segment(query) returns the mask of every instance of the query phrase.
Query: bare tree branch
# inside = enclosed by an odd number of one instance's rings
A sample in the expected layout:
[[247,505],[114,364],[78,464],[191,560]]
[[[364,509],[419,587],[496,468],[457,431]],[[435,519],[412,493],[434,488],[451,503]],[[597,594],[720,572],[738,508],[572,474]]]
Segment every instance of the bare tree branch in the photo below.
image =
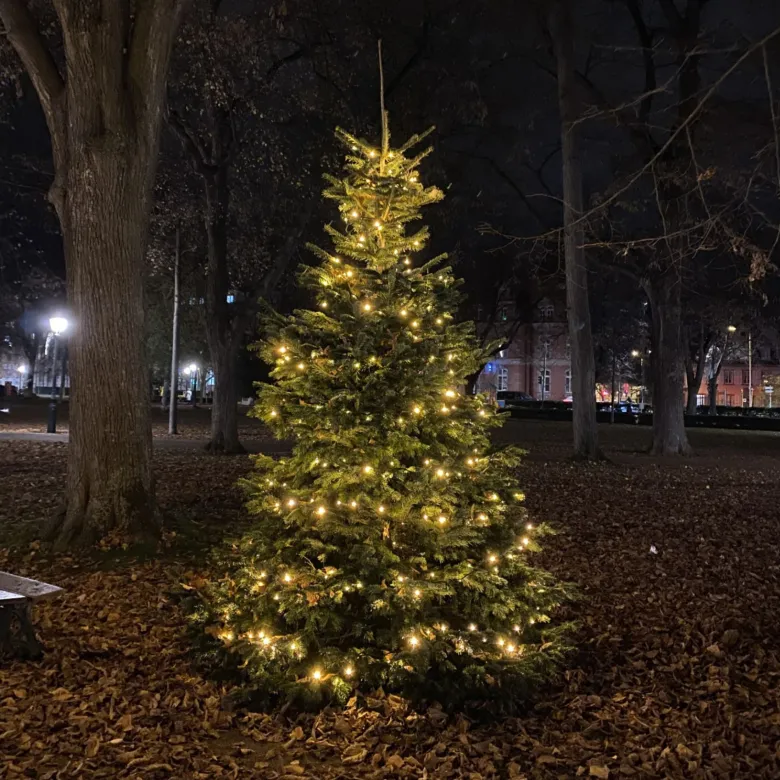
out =
[[21,59],[35,87],[45,114],[49,129],[55,142],[59,144],[62,117],[57,115],[65,109],[59,105],[65,86],[64,81],[36,23],[24,0],[0,0],[0,16],[8,38]]

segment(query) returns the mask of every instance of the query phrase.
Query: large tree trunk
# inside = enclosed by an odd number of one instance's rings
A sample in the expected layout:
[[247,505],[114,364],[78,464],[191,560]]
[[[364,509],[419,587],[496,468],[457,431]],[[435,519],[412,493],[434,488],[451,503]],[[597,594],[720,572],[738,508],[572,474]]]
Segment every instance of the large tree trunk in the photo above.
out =
[[567,314],[572,358],[572,380],[574,452],[575,457],[593,459],[600,458],[595,400],[595,365],[588,294],[588,275],[584,244],[584,227],[580,219],[583,212],[583,195],[581,163],[579,154],[578,129],[582,113],[575,76],[573,32],[570,0],[551,0],[550,22],[557,58],[559,106],[562,126],[562,150]]
[[151,468],[151,445],[144,340],[143,274],[151,197],[157,158],[161,115],[171,48],[186,0],[147,0],[142,3],[87,3],[76,0],[53,0],[60,26],[65,65],[61,72],[38,23],[24,0],[0,0],[0,18],[36,89],[51,134],[55,179],[49,194],[60,220],[65,248],[68,294],[74,322],[70,332],[72,385],[66,507],[49,529],[58,545],[89,541],[115,532],[141,535],[157,528]]
[[679,276],[672,269],[646,283],[646,290],[651,303],[652,319],[652,367],[654,383],[653,394],[653,454],[662,455],[690,454],[690,449],[684,425],[683,382],[683,365],[681,331],[681,293]]
[[132,172],[130,159],[122,153],[85,148],[78,157],[72,157],[68,172],[67,195],[62,206],[61,222],[65,240],[69,304],[78,317],[70,337],[71,359],[70,443],[67,484],[68,503],[63,516],[51,529],[60,545],[91,541],[116,531],[133,534],[154,532],[157,526],[151,465],[151,438],[144,339],[143,272],[148,219],[147,171]]
[[[229,191],[226,165],[220,165],[213,174],[204,177],[206,200],[206,222],[208,245],[208,261],[206,281],[207,337],[214,375],[215,389],[212,407],[211,438],[207,445],[209,451],[221,453],[237,453],[245,451],[239,441],[237,419],[237,383],[235,374],[241,341],[240,322],[242,318],[231,315],[227,298],[230,288],[227,252],[227,219],[229,204]],[[219,150],[215,150],[215,156],[219,156]],[[215,140],[220,135],[215,132]]]

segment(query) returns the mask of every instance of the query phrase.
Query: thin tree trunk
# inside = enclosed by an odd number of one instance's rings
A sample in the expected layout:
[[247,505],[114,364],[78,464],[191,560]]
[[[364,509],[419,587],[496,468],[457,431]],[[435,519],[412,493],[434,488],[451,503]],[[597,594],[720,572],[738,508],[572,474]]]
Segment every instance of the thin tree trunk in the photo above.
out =
[[681,293],[679,276],[669,269],[664,275],[650,280],[647,284],[647,291],[652,307],[653,375],[653,454],[662,455],[690,454],[690,450],[684,425],[683,382],[683,365],[681,345]]
[[588,275],[584,244],[584,225],[579,220],[583,212],[582,173],[578,137],[578,123],[581,118],[581,108],[576,81],[574,61],[574,41],[570,0],[552,0],[550,19],[557,59],[559,107],[562,127],[562,148],[566,281],[567,311],[572,360],[572,381],[574,452],[575,457],[593,459],[600,458],[594,390],[595,386],[595,365],[588,294]]
[[180,224],[177,223],[175,238],[173,315],[172,324],[172,345],[169,390],[169,434],[174,435],[178,433],[177,427],[178,407],[178,393],[179,359],[178,355],[179,345],[179,321],[180,291],[179,276],[180,272],[181,238]]
[[709,403],[709,413],[712,417],[717,415],[717,384],[718,376],[716,372],[709,379],[708,385]]

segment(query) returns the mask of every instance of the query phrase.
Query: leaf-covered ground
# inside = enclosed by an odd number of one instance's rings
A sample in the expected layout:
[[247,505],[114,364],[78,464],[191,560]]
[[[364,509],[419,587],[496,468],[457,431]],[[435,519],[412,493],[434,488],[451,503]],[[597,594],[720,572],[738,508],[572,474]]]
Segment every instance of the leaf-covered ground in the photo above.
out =
[[[34,543],[0,553],[0,567],[39,576],[66,587],[66,597],[38,609],[37,622],[48,651],[43,661],[0,666],[0,778],[311,778],[468,778],[780,778],[780,519],[779,494],[780,436],[703,430],[692,437],[699,456],[679,462],[658,461],[640,453],[649,432],[634,428],[602,429],[611,463],[591,467],[567,462],[568,427],[539,423],[512,426],[506,434],[533,449],[523,472],[530,511],[559,529],[543,554],[544,563],[579,586],[584,599],[572,610],[580,623],[578,650],[561,682],[545,692],[525,718],[479,725],[435,710],[414,714],[401,700],[380,695],[345,710],[297,717],[235,712],[227,705],[228,687],[200,676],[189,660],[184,621],[176,593],[196,576],[207,575],[205,549],[242,521],[241,498],[232,483],[248,467],[245,459],[216,459],[197,454],[160,453],[156,461],[160,498],[170,526],[161,551],[112,551],[50,558]],[[10,539],[56,506],[63,470],[64,445],[0,442],[0,533]]]

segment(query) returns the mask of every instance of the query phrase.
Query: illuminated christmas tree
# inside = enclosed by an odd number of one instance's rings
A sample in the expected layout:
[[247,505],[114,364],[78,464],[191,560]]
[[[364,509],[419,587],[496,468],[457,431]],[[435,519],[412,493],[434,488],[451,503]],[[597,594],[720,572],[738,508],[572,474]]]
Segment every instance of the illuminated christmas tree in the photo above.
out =
[[549,621],[564,592],[560,584],[529,561],[543,529],[529,523],[514,476],[522,453],[512,448],[491,449],[488,432],[503,421],[487,398],[462,395],[464,381],[485,359],[473,337],[472,325],[453,321],[462,296],[444,255],[423,261],[429,230],[416,225],[422,207],[442,199],[441,190],[421,184],[416,169],[429,150],[411,154],[424,136],[415,136],[400,149],[390,150],[386,135],[378,148],[339,130],[336,135],[349,147],[344,178],[329,177],[325,196],[337,202],[343,227],[326,226],[333,250],[311,247],[322,263],[304,269],[301,278],[317,309],[271,316],[258,351],[272,367],[273,384],[262,385],[253,414],[267,422],[277,436],[295,440],[293,455],[277,460],[261,455],[247,484],[255,526],[233,549],[238,565],[209,596],[212,631],[238,656],[256,691],[314,703],[346,699],[356,688],[389,690],[451,702],[505,694],[512,697],[549,674],[564,650],[565,627]]

